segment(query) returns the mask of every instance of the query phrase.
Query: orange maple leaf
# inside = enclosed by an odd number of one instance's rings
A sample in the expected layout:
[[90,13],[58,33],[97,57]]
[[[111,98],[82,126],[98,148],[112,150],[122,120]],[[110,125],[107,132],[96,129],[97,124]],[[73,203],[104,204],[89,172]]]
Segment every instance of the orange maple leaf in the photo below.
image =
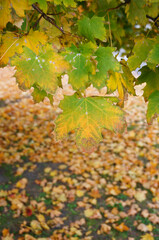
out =
[[114,226],[115,229],[121,232],[126,231],[128,231],[130,229],[122,222],[120,225]]

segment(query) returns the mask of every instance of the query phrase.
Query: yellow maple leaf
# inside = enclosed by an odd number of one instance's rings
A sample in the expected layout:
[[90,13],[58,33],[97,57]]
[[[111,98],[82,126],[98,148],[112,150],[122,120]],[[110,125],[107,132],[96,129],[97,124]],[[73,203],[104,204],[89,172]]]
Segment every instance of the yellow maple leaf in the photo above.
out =
[[17,182],[16,185],[17,188],[24,189],[25,188],[27,183],[28,183],[28,180],[25,178],[23,178]]
[[114,90],[118,89],[119,97],[121,101],[120,104],[120,106],[122,106],[124,101],[124,91],[122,83],[122,77],[121,73],[116,72],[111,75],[109,80],[108,81],[108,86],[112,91],[116,91]]
[[77,197],[82,197],[84,195],[85,191],[81,190],[76,190],[76,193]]
[[154,237],[150,234],[146,234],[142,236],[141,240],[154,240]]
[[18,0],[11,0],[11,3],[13,7],[16,12],[16,13],[19,17],[23,17],[25,16],[24,11],[26,10],[30,10],[31,8],[31,6],[29,6],[28,1],[29,0],[22,0],[24,1]]
[[10,0],[7,0],[3,1],[5,0],[0,0],[0,29],[3,29],[9,21],[12,22],[12,19],[10,13],[11,11]]
[[84,212],[85,217],[89,218],[93,215],[94,211],[94,209],[86,209]]
[[30,224],[31,229],[34,233],[38,235],[41,234],[42,230],[41,224],[36,220],[32,220]]
[[10,57],[14,56],[15,53],[21,53],[23,52],[23,48],[21,47],[25,46],[31,49],[37,54],[38,54],[40,42],[41,44],[45,44],[47,41],[47,36],[43,33],[38,31],[34,31],[31,29],[28,35],[24,35],[24,36],[20,38],[18,35],[10,32],[7,32],[2,38],[3,45],[0,47],[0,56],[1,56],[0,60],[0,64],[7,64],[9,60],[9,56]]
[[119,97],[120,101],[119,105],[122,106],[124,102],[125,93],[124,95],[124,88],[126,88],[128,92],[133,94],[134,95],[135,95],[135,91],[133,85],[134,78],[130,71],[128,67],[123,63],[122,68],[123,73],[113,72],[112,73],[109,80],[107,85],[110,89],[112,91],[116,91],[114,90],[118,89]]

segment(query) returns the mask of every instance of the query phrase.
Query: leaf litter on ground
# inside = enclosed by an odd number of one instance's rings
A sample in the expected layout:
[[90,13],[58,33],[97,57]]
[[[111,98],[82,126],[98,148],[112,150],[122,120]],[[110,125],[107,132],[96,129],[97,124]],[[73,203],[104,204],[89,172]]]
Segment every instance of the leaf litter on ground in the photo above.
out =
[[[158,169],[159,157],[159,129],[156,121],[151,125],[147,125],[145,115],[146,107],[142,98],[130,96],[125,106],[126,117],[128,123],[127,130],[122,134],[113,134],[106,130],[102,132],[104,139],[92,153],[84,153],[76,147],[74,132],[70,133],[69,139],[61,142],[56,142],[52,133],[54,126],[54,121],[58,113],[46,100],[42,103],[34,104],[31,95],[31,91],[22,92],[18,89],[13,76],[14,68],[8,67],[0,70],[0,128],[1,132],[0,141],[0,233],[2,240],[33,240],[37,239],[42,240],[63,240],[67,239],[100,240],[108,239],[127,240],[159,240],[159,173]],[[68,91],[72,91],[68,85]]]

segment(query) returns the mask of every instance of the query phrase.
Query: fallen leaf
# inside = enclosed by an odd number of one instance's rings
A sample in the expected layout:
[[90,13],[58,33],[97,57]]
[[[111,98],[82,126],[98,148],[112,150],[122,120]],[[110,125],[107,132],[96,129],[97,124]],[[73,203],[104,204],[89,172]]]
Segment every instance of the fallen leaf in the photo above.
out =
[[141,191],[136,191],[135,195],[134,196],[137,201],[141,202],[145,200],[146,198],[146,193],[147,193],[144,189],[144,191],[139,190]]
[[96,198],[101,198],[101,194],[100,194],[98,189],[92,189],[90,193],[89,194],[91,197]]
[[137,227],[137,229],[143,232],[153,231],[151,230],[153,230],[153,226],[151,224],[147,225],[146,225],[142,223],[140,223]]
[[98,234],[109,233],[111,229],[111,226],[110,226],[106,224],[101,224],[101,227],[99,231],[98,230]]
[[42,230],[42,228],[40,222],[39,222],[36,220],[32,220],[30,224],[31,228],[31,229],[34,233],[38,235],[41,234]]
[[153,236],[150,234],[146,234],[142,236],[141,240],[155,240]]
[[17,182],[16,185],[17,188],[24,189],[25,188],[27,183],[28,183],[28,180],[25,178],[23,178]]
[[82,197],[84,195],[85,191],[81,190],[76,190],[76,193],[77,197]]
[[113,226],[115,229],[121,232],[126,231],[130,230],[129,229],[123,222],[119,225]]

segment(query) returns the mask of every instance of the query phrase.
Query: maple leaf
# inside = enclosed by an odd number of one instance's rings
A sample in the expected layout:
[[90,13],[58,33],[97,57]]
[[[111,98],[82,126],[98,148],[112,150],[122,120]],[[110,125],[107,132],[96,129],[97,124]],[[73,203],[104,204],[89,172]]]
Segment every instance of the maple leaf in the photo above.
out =
[[42,44],[46,44],[47,40],[47,36],[43,33],[38,31],[34,31],[31,29],[28,35],[24,35],[24,36],[20,38],[17,34],[11,33],[9,32],[5,34],[2,38],[3,43],[1,47],[0,48],[0,55],[2,56],[0,59],[0,63],[7,64],[9,60],[9,57],[11,57],[15,55],[15,53],[21,53],[23,52],[23,48],[21,47],[25,46],[31,49],[37,54],[38,54],[40,42]]
[[94,55],[96,56],[95,60],[97,61],[97,67],[96,74],[90,76],[91,80],[91,83],[93,83],[93,86],[97,88],[100,88],[105,86],[105,84],[107,77],[107,72],[110,70],[117,72],[119,72],[121,69],[120,63],[115,59],[112,53],[115,49],[116,48],[108,47],[99,47],[95,53]]
[[141,240],[154,240],[154,237],[150,234],[146,233],[148,234],[142,235],[142,236]]
[[101,17],[93,16],[91,19],[85,16],[84,15],[83,19],[79,20],[78,23],[78,30],[80,34],[93,42],[94,42],[94,39],[99,39],[103,41],[106,40],[106,33],[104,25],[104,17]]
[[16,65],[17,70],[16,75],[19,86],[20,87],[24,90],[31,88],[35,83],[39,85],[40,88],[45,90],[45,91],[50,93],[54,93],[57,87],[57,83],[58,81],[57,76],[67,69],[68,67],[67,63],[64,61],[63,57],[58,54],[59,53],[54,52],[51,46],[47,45],[45,48],[41,48],[39,55],[37,55],[30,49],[26,47],[23,48],[24,50],[23,54],[19,57],[19,56],[14,57],[11,64]]
[[43,101],[45,97],[49,97],[47,98],[49,99],[51,104],[53,104],[53,96],[51,94],[47,94],[45,90],[41,89],[37,86],[36,85],[35,83],[34,87],[34,91],[32,93],[33,98],[35,103],[38,103]]
[[87,149],[92,148],[93,145],[97,143],[102,139],[101,133],[102,127],[114,131],[119,131],[123,129],[124,121],[124,114],[122,110],[118,107],[110,103],[106,98],[100,97],[91,97],[83,98],[79,99],[76,94],[72,96],[65,96],[64,99],[60,103],[59,107],[64,111],[56,120],[56,126],[55,130],[57,139],[59,140],[66,136],[70,131],[75,130],[76,136],[76,142],[80,145]]
[[155,44],[154,45],[152,49],[149,53],[148,55],[148,59],[147,59],[150,63],[159,64],[159,36],[158,38],[158,42]]
[[12,22],[12,19],[10,14],[11,12],[10,0],[7,0],[3,1],[5,0],[0,0],[0,20],[1,18],[0,23],[0,29],[3,29],[9,21]]
[[128,231],[130,229],[122,222],[120,225],[114,226],[115,229],[121,232]]
[[66,7],[72,6],[70,7],[76,7],[76,4],[74,0],[54,0],[54,3],[58,5],[63,3]]
[[24,17],[25,15],[24,11],[26,10],[30,10],[31,8],[28,3],[28,0],[24,0],[20,2],[18,1],[20,0],[11,0],[12,7],[13,7],[16,13],[19,17]]
[[110,89],[112,91],[116,91],[114,90],[118,89],[119,97],[120,101],[121,100],[119,104],[121,106],[123,106],[124,100],[125,92],[124,88],[128,90],[128,92],[133,94],[134,95],[135,95],[135,91],[133,86],[134,84],[134,78],[129,69],[127,66],[123,65],[122,67],[123,73],[113,72],[112,73],[108,81],[107,80],[107,85]]
[[137,1],[139,0],[132,0],[134,1],[130,1],[130,3],[126,5],[125,11],[127,15],[128,21],[130,21],[133,25],[137,23],[135,22],[138,21],[138,23],[143,25],[147,23],[146,15],[144,7],[145,1],[143,0]]
[[133,53],[133,55],[128,58],[128,65],[131,71],[135,70],[138,67],[140,67],[141,63],[146,60],[150,50],[151,50],[154,42],[152,39],[141,38],[143,39],[137,39],[135,43],[135,45],[132,51]]
[[154,69],[156,70],[154,71],[150,69],[146,66],[145,66],[140,70],[142,73],[136,81],[136,85],[141,84],[145,82],[146,82],[146,85],[143,90],[144,90],[144,94],[143,95],[145,99],[145,100],[149,100],[148,99],[151,94],[152,93],[157,90],[159,91],[159,70],[158,68]]
[[38,3],[40,8],[46,13],[47,11],[48,6],[47,5],[47,1],[45,0],[29,0],[29,4],[33,5],[31,4],[35,3]]
[[68,50],[68,54],[65,55],[66,62],[67,61],[68,61],[72,67],[70,71],[68,73],[69,77],[69,81],[73,87],[74,89],[78,89],[83,88],[85,87],[88,80],[89,72],[90,74],[93,70],[93,62],[90,61],[90,58],[95,48],[93,43],[82,44],[78,49],[76,46],[72,45]]
[[140,202],[144,201],[146,198],[146,191],[144,191],[138,190],[140,191],[136,191],[136,193],[134,195],[135,199]]
[[147,116],[146,114],[147,118],[147,120],[149,124],[154,116],[159,114],[159,91],[156,91],[154,92],[149,96],[148,103]]

